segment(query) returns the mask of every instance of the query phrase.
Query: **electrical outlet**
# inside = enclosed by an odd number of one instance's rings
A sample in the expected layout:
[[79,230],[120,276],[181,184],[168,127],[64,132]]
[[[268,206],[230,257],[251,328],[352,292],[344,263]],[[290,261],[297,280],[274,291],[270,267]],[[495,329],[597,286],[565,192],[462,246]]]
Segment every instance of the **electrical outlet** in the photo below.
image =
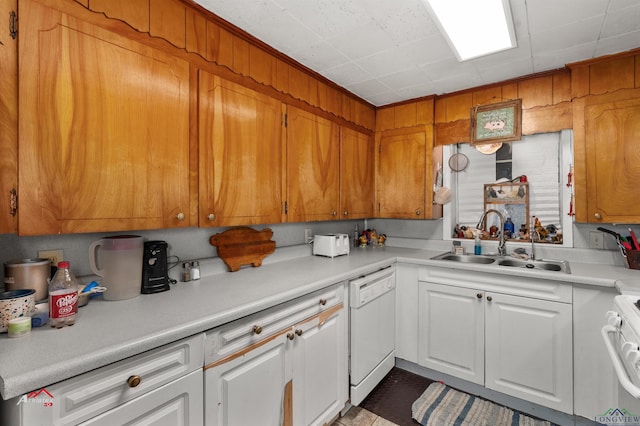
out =
[[51,260],[50,261],[53,266],[57,266],[58,262],[62,261],[63,259],[63,250],[61,249],[53,249],[51,250],[42,250],[38,251],[38,258],[47,259]]
[[308,244],[313,240],[312,229],[308,228],[307,228],[303,231],[305,231],[305,240],[304,240],[306,244]]
[[604,249],[604,243],[603,234],[602,232],[594,231],[590,231],[589,236],[589,247],[593,249]]

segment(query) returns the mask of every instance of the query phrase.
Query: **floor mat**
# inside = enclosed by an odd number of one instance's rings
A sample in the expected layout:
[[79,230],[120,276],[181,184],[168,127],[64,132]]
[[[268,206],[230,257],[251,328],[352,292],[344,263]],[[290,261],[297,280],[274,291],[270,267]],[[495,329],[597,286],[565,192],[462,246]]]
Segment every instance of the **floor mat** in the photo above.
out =
[[463,426],[510,426],[514,425],[525,426],[550,426],[549,422],[533,418],[492,402],[451,388],[441,383],[432,383],[413,404],[412,409],[414,419],[424,426],[446,426],[450,425]]
[[411,405],[422,394],[432,381],[426,378],[396,367],[394,367],[390,372],[367,397],[359,406],[378,415],[400,426],[415,426],[418,424],[412,418]]

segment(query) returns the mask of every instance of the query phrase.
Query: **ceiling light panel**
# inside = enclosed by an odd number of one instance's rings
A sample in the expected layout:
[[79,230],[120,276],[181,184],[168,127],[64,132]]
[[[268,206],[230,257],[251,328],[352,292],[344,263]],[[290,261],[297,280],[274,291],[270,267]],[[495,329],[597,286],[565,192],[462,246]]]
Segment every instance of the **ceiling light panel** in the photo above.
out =
[[509,0],[424,0],[425,4],[450,45],[454,51],[459,61],[463,61],[513,48],[517,46]]

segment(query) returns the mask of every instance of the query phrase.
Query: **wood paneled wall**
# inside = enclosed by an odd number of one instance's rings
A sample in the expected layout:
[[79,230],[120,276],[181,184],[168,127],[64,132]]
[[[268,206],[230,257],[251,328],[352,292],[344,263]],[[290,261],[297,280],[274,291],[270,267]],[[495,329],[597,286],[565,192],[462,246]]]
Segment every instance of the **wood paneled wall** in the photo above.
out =
[[640,88],[640,49],[635,49],[624,53],[597,58],[587,61],[577,62],[566,65],[571,71],[571,93],[573,99],[591,95],[599,95],[614,92],[619,90]]
[[369,130],[375,130],[375,107],[336,85],[318,74],[296,62],[209,12],[190,0],[148,0],[148,2],[139,2],[128,0],[74,0],[92,11],[102,13],[110,18],[122,20],[136,30],[166,40],[177,48],[199,55],[207,61],[225,67],[238,74],[252,79],[258,83],[271,87],[293,98]]

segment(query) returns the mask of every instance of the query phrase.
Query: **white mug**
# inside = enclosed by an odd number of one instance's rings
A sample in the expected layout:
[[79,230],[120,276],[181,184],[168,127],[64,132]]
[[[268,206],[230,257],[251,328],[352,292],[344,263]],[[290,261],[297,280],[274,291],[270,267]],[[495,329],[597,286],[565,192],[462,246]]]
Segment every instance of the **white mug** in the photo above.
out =
[[94,273],[102,278],[102,285],[107,288],[103,294],[104,300],[126,300],[137,296],[141,294],[143,253],[144,244],[143,237],[131,235],[117,235],[119,236],[106,237],[91,244],[89,250],[89,261],[91,269]]

